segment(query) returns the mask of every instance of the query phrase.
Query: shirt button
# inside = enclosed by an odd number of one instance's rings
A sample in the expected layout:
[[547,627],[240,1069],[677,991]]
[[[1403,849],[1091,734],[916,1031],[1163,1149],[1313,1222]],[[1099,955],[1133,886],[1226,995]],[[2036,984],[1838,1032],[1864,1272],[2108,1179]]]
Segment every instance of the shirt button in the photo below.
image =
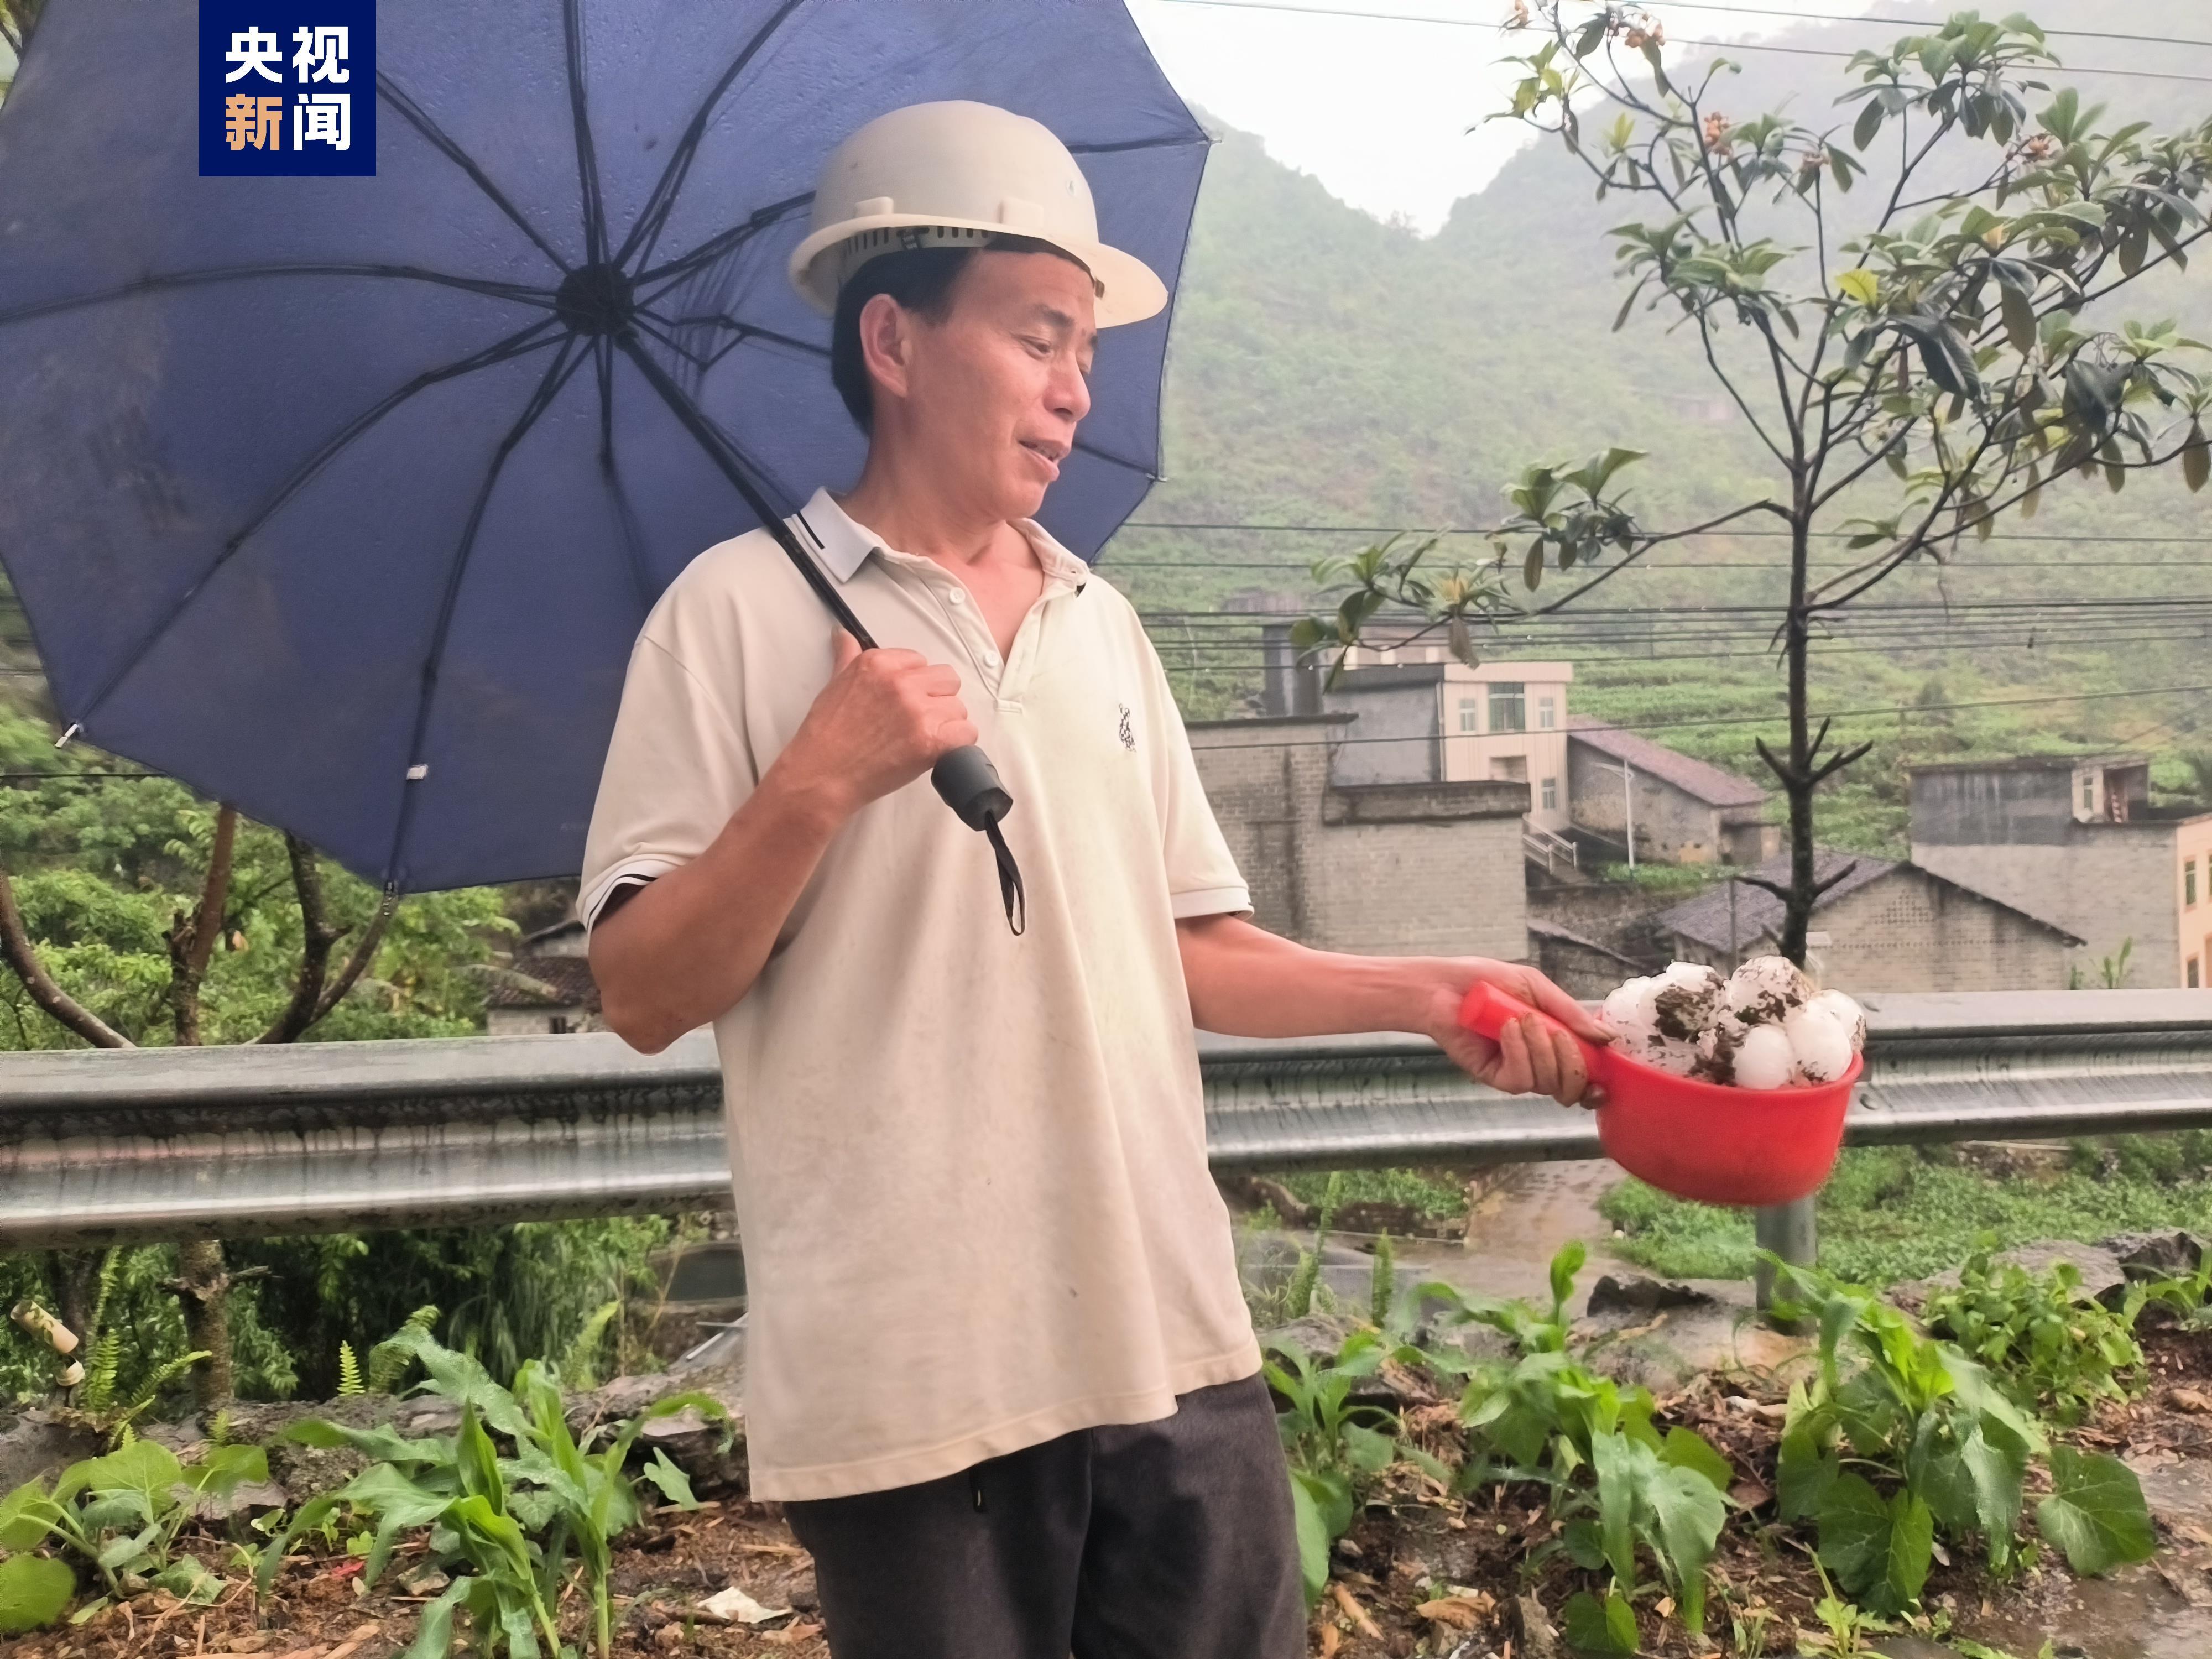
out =
[[964,589],[956,586],[948,592],[949,602],[956,605],[964,604],[966,599]]
[[983,662],[987,667],[995,669],[999,667],[1000,660],[999,655],[994,651],[987,651],[983,656]]

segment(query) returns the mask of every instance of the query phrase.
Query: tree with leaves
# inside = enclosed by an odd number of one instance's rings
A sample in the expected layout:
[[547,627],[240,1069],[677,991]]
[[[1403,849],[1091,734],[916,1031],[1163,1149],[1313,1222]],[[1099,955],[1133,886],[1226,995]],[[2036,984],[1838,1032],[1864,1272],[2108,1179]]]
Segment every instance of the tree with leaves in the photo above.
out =
[[[14,781],[0,790],[0,952],[13,981],[0,981],[0,1048],[196,1046],[207,1042],[288,1042],[310,1036],[454,1036],[479,1030],[490,939],[514,929],[489,889],[416,896],[403,905],[324,862],[306,842],[246,821],[233,805],[201,802],[182,786],[75,746],[57,752],[47,719],[0,705],[0,763]],[[217,1240],[182,1243],[170,1287],[182,1303],[189,1346],[211,1355],[193,1374],[203,1402],[228,1398],[232,1388],[227,1308],[234,1282]],[[50,1252],[46,1283],[64,1321],[88,1338],[99,1253]]]
[[[1630,453],[1609,450],[1583,466],[1533,466],[1510,490],[1515,514],[1492,532],[1496,556],[1483,568],[1435,569],[1432,544],[1382,549],[1320,571],[1337,605],[1297,630],[1307,649],[1343,651],[1386,605],[1409,605],[1462,641],[1472,621],[1560,611],[1658,546],[1751,518],[1782,530],[1790,583],[1772,639],[1786,682],[1786,735],[1756,745],[1788,802],[1791,874],[1779,884],[1746,876],[1784,901],[1783,951],[1801,963],[1813,908],[1851,866],[1815,875],[1815,799],[1821,787],[1870,747],[1832,748],[1810,684],[1813,646],[1856,604],[1907,565],[1942,563],[2007,515],[2033,516],[2044,491],[2081,477],[2118,492],[2135,471],[2177,465],[2192,491],[2212,476],[2203,418],[2212,389],[2193,368],[2206,349],[2168,324],[2106,325],[2117,295],[2160,266],[2182,267],[2207,228],[2203,204],[2212,165],[2212,122],[2162,137],[2051,85],[2058,62],[2033,21],[1960,13],[1939,28],[1852,56],[1833,125],[1728,110],[1723,94],[1735,65],[1717,58],[1692,76],[1667,68],[1663,23],[1643,7],[1523,0],[1506,27],[1537,34],[1504,118],[1550,134],[1587,167],[1600,197],[1631,197],[1651,210],[1611,232],[1627,292],[1613,326],[1626,328],[1641,304],[1689,335],[1708,375],[1749,424],[1771,469],[1764,493],[1695,526],[1662,531],[1638,523],[1613,481]],[[1532,593],[1548,569],[1602,566],[1557,600],[1509,607],[1502,574],[1516,562]],[[1808,557],[1816,538],[1838,531],[1859,558],[1846,569],[1817,577]]]

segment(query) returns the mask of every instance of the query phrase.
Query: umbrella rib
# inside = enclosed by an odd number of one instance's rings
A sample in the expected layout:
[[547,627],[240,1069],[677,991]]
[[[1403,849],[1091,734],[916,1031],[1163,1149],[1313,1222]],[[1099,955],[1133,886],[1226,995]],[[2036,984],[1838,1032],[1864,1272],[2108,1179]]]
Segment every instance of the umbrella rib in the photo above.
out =
[[617,265],[627,265],[633,252],[642,261],[657,239],[716,106],[739,76],[787,20],[806,1],[784,0],[736,55],[704,99],[672,151],[660,177],[614,258]]
[[746,338],[757,338],[781,344],[806,354],[825,359],[831,355],[828,348],[774,330],[744,323],[724,313],[697,314],[672,318],[641,307],[639,313],[668,328],[714,324],[737,332],[740,343]]
[[549,317],[465,358],[423,372],[350,421],[294,471],[224,544],[216,558],[128,653],[124,654],[77,719],[88,723],[112,695],[150,653],[245,543],[290,499],[346,448],[401,404],[435,384],[519,356],[552,343],[546,332],[556,320]]
[[[811,204],[814,193],[810,191],[757,210],[741,224],[723,231],[693,250],[657,267],[641,271],[635,280],[638,287],[669,276],[680,278],[702,265],[713,262],[791,212]],[[664,288],[650,297],[658,299]]]
[[605,225],[600,180],[588,117],[584,76],[580,0],[564,0],[563,18],[570,106],[583,206],[587,261],[596,264],[605,256]]
[[[424,658],[416,711],[407,752],[409,772],[422,763],[422,750],[438,682],[438,672],[459,594],[480,527],[507,460],[586,359],[576,349],[578,337],[571,333],[563,338],[560,350],[538,384],[527,404],[495,449],[481,484],[448,572],[429,647]],[[384,873],[388,883],[396,879],[417,792],[408,786],[420,780],[410,776],[404,785],[391,850]]]
[[1198,136],[1182,135],[1110,142],[1069,143],[1066,147],[1073,155],[1115,154],[1157,149],[1210,146],[1213,141],[1201,133]]
[[378,71],[377,93],[432,145],[463,170],[490,201],[525,234],[565,276],[570,269],[567,262],[538,230],[532,225],[483,169],[418,105],[382,71]]
[[551,310],[555,296],[550,289],[459,276],[400,264],[332,264],[249,265],[151,276],[100,293],[37,302],[0,313],[0,326],[172,289],[215,285],[227,282],[303,276],[419,281]]
[[1148,465],[1113,453],[1084,440],[1079,439],[1073,442],[1073,448],[1118,466],[1135,471],[1157,481],[1157,476]]

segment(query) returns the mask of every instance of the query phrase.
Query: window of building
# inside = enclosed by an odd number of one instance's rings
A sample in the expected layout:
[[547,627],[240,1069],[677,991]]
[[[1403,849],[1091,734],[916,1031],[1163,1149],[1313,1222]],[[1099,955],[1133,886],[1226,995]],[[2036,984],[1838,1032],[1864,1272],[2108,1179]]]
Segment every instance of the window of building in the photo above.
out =
[[1547,731],[1556,729],[1556,699],[1550,696],[1544,696],[1538,700],[1538,729]]
[[2186,962],[2186,985],[2190,988],[2197,988],[2200,984],[2200,969],[2198,957],[2191,957]]
[[1556,811],[1559,805],[1558,791],[1558,781],[1556,777],[1547,777],[1542,780],[1540,787],[1540,800],[1541,809],[1547,811]]
[[2184,896],[2185,907],[2194,907],[2197,901],[2197,862],[2192,859],[2185,862],[2184,872]]
[[1522,732],[1527,730],[1525,686],[1520,683],[1494,683],[1488,689],[1489,730],[1493,732]]
[[2081,810],[2086,812],[2094,812],[2095,805],[2095,781],[2094,775],[2083,776],[2081,783]]
[[1463,697],[1458,702],[1458,730],[1463,734],[1470,734],[1478,732],[1478,701],[1471,697]]

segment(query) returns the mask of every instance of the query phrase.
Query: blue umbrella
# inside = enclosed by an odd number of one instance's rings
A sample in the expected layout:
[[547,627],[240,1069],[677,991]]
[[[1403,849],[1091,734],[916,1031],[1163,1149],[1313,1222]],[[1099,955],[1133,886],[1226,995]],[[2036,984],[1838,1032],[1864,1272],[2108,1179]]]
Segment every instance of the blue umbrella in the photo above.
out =
[[[653,599],[694,554],[856,475],[863,446],[827,377],[827,324],[789,289],[783,272],[828,151],[867,118],[911,102],[969,97],[1036,117],[1071,146],[1094,185],[1102,234],[1175,284],[1207,141],[1114,0],[388,0],[376,41],[374,177],[202,178],[196,8],[130,0],[49,0],[0,122],[0,546],[63,716],[93,740],[306,838],[392,892],[574,872],[631,643]],[[1093,374],[1094,409],[1041,517],[1071,549],[1091,557],[1156,477],[1165,314],[1109,333]]]

